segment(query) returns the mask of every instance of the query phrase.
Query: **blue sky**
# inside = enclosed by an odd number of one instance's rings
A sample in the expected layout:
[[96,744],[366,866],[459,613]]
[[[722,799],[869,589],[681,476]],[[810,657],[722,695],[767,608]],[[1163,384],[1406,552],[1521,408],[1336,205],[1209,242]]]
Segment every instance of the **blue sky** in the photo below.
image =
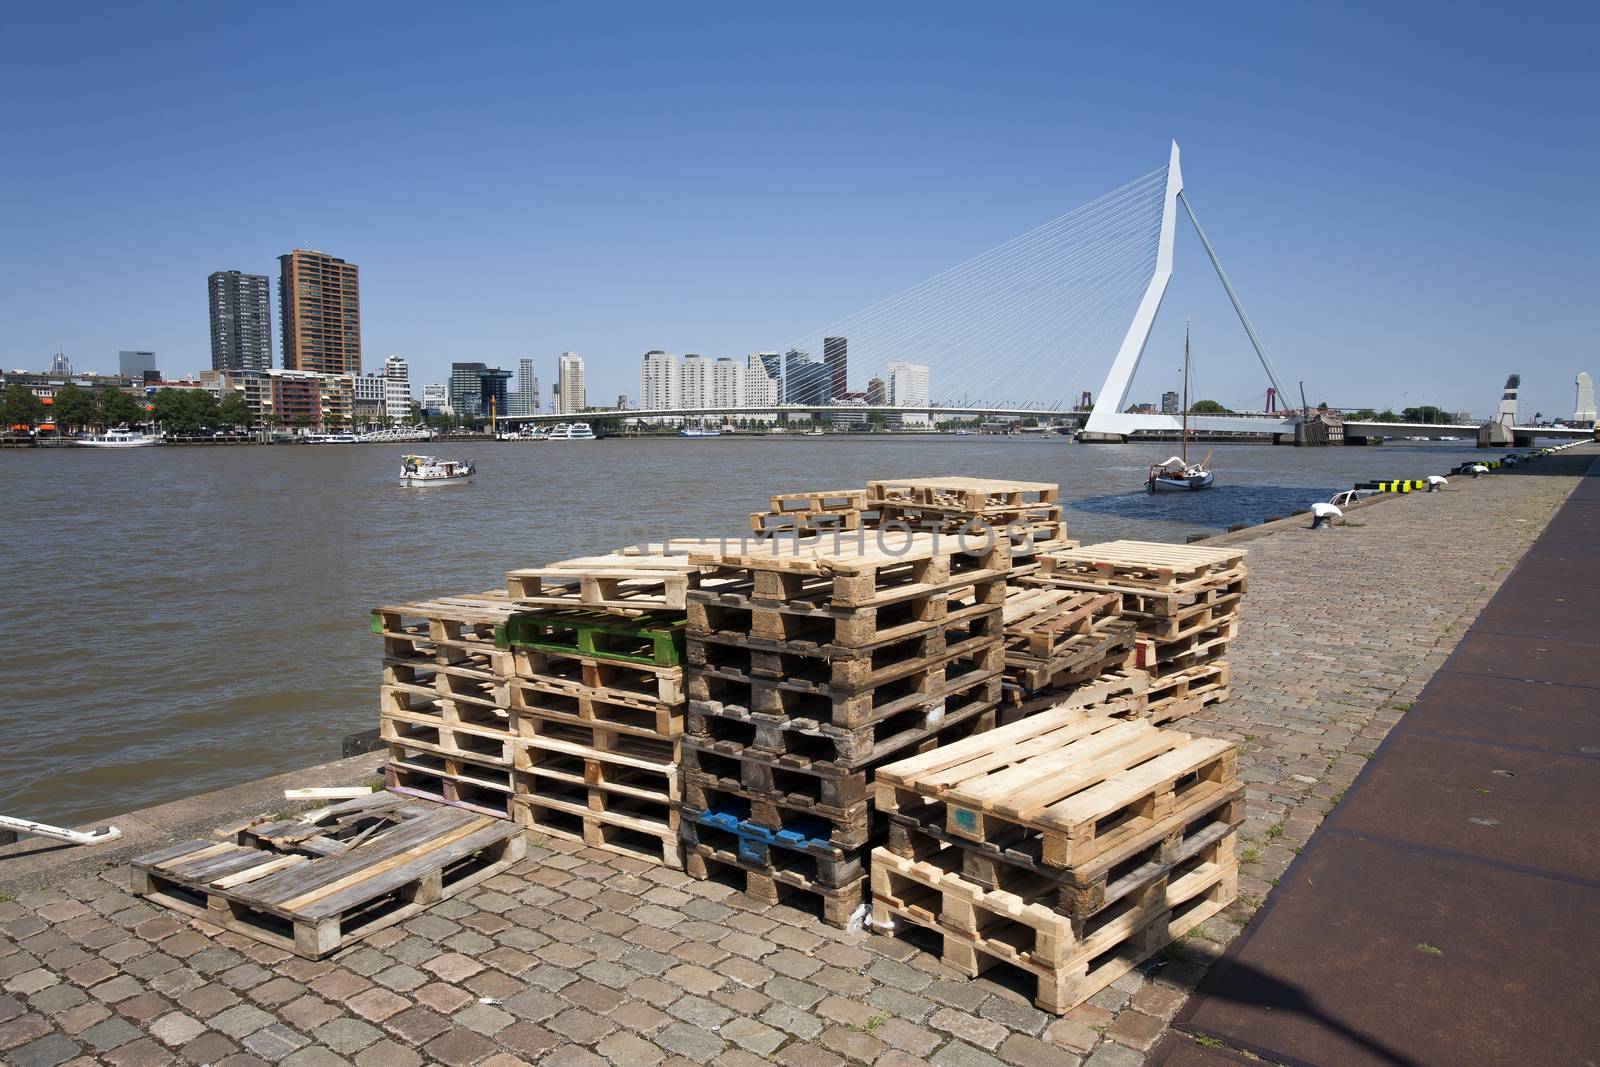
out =
[[[1304,379],[1311,401],[1489,410],[1508,371],[1524,374],[1525,414],[1570,415],[1575,371],[1600,373],[1595,302],[1600,214],[1588,183],[1600,162],[1591,46],[1600,30],[1596,4],[1494,6],[1473,4],[1195,5],[877,4],[492,5],[22,5],[9,7],[0,52],[5,138],[0,180],[0,365],[41,368],[60,345],[80,369],[113,370],[118,348],[153,348],[169,373],[209,366],[204,278],[218,268],[276,274],[278,254],[302,245],[361,264],[367,365],[402,353],[420,381],[442,380],[450,360],[536,361],[547,388],[562,349],[587,356],[592,403],[636,392],[638,357],[649,348],[733,356],[785,343],[1032,227],[1158,166],[1177,137],[1192,200],[1287,383]],[[1176,275],[1133,399],[1153,399],[1171,380],[1185,315],[1194,319],[1201,392],[1238,405],[1260,399],[1263,378],[1191,233],[1183,231]],[[1081,383],[1097,389],[1110,353]]]

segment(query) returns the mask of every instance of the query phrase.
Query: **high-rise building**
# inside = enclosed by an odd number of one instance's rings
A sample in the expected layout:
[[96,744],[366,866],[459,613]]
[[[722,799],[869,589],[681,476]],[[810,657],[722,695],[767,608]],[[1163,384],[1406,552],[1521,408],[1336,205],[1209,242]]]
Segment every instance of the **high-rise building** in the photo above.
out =
[[270,392],[267,398],[272,420],[286,428],[317,429],[322,426],[323,410],[321,399],[321,377],[310,373],[291,371],[280,371],[270,375]]
[[143,381],[146,371],[157,371],[155,352],[145,351],[121,350],[119,354],[119,375]]
[[824,363],[830,374],[830,398],[843,398],[848,391],[848,378],[847,337],[825,337],[824,342]]
[[717,408],[733,408],[741,405],[741,371],[736,361],[730,357],[718,357],[712,367],[711,380],[710,406]]
[[64,352],[59,351],[52,357],[48,373],[52,375],[61,375],[70,376],[74,372],[69,358],[65,357]]
[[539,380],[534,374],[534,360],[530,358],[523,358],[519,360],[515,391],[508,399],[508,414],[515,416],[530,416],[539,414]]
[[214,272],[208,276],[208,300],[210,317],[212,370],[267,370],[272,368],[271,316],[271,283],[269,277],[230,270]]
[[558,360],[558,404],[560,413],[575,413],[583,411],[587,407],[584,377],[584,360],[579,354],[572,352],[564,352]]
[[448,385],[444,383],[428,383],[423,386],[421,405],[426,414],[430,415],[446,414],[452,410]]
[[888,404],[896,407],[907,408],[925,408],[929,406],[929,371],[927,366],[903,361],[893,361],[886,366],[884,375],[886,386]]
[[356,426],[368,427],[378,424],[386,416],[386,400],[388,381],[384,374],[374,372],[369,375],[353,377],[353,416]]
[[449,386],[449,401],[454,413],[466,417],[475,417],[481,413],[481,377],[486,368],[485,364],[478,362],[453,362]]
[[502,417],[508,413],[508,402],[509,382],[512,376],[512,371],[495,368],[485,368],[480,374],[480,381],[478,411],[479,415]]
[[1593,423],[1597,421],[1597,414],[1593,380],[1587,372],[1578,372],[1575,382],[1577,392],[1573,421],[1577,423]]
[[296,369],[328,374],[359,375],[361,371],[361,348],[359,267],[318,251],[298,249],[280,257],[280,299],[285,369]]
[[831,391],[832,377],[826,365],[813,362],[808,352],[791,348],[784,356],[784,390],[783,403],[788,404],[827,404]]
[[884,406],[888,404],[887,395],[887,386],[882,378],[874,377],[869,380],[865,396],[866,403],[870,405]]
[[413,398],[409,376],[408,362],[403,358],[392,354],[386,359],[384,367],[384,376],[386,380],[385,399],[385,415],[399,425],[406,425],[410,423]]
[[775,352],[749,353],[744,374],[743,404],[753,407],[773,407],[779,403],[779,385],[778,369],[781,357]]
[[676,358],[669,353],[659,350],[650,350],[641,360],[639,386],[639,402],[641,410],[667,409],[679,407],[679,368]]
[[710,362],[698,354],[686,354],[679,369],[678,407],[687,408],[703,408],[709,405],[710,389]]
[[1160,408],[1161,414],[1180,414],[1180,399],[1177,391],[1167,391],[1162,394]]

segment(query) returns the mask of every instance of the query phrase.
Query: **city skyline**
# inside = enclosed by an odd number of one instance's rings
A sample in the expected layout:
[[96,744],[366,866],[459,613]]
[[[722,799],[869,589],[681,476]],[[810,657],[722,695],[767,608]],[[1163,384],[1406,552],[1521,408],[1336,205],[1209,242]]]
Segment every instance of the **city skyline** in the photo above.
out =
[[[823,4],[802,12],[727,12],[690,20],[640,6],[621,35],[604,13],[507,11],[385,21],[388,55],[428,55],[427,64],[393,64],[359,45],[374,29],[354,12],[322,12],[316,37],[300,41],[281,12],[241,11],[229,30],[257,42],[245,56],[220,46],[222,29],[169,10],[103,12],[88,32],[69,12],[34,6],[14,13],[13,37],[29,43],[0,74],[13,99],[38,98],[9,129],[17,157],[52,163],[10,170],[0,205],[11,240],[31,254],[3,265],[0,363],[38,368],[60,347],[85,369],[111,370],[119,349],[158,351],[169,375],[204,369],[210,340],[194,302],[198,279],[223,266],[261,274],[289,247],[319,247],[363,266],[363,348],[408,357],[418,381],[441,381],[455,359],[500,364],[579,348],[596,396],[631,390],[639,353],[653,347],[714,354],[784,349],[797,339],[1101,194],[1160,161],[1171,137],[1183,142],[1189,190],[1286,381],[1304,378],[1311,403],[1488,410],[1506,373],[1522,373],[1529,410],[1563,412],[1575,373],[1597,362],[1584,308],[1600,219],[1572,204],[1566,175],[1589,172],[1600,152],[1583,109],[1595,82],[1580,45],[1597,27],[1593,6],[1552,6],[1537,20],[1418,3],[1404,15],[1309,9],[1214,13],[1190,33],[1174,33],[1169,16],[1026,5],[1009,17],[943,4],[916,17]],[[1180,241],[1175,277],[1135,389],[1145,399],[1170,388],[1185,315],[1194,317],[1197,392],[1236,407],[1259,402],[1261,373],[1194,241]],[[310,197],[285,171],[298,146],[343,138],[357,149],[319,162],[326,190]],[[767,77],[775,57],[798,50],[817,57],[803,88]],[[317,86],[282,81],[287,56],[325,72]],[[227,128],[252,131],[219,154],[212,138],[226,101]],[[1060,41],[1102,41],[1060,69]],[[641,78],[663,51],[679,57],[671,77]],[[515,59],[530,40],[547,56],[532,72]],[[146,59],[132,76],[115,60],[132,46]],[[360,124],[325,103],[335,97],[359,103]],[[1072,387],[1098,389],[1109,355]],[[127,161],[108,181],[106,155]]]

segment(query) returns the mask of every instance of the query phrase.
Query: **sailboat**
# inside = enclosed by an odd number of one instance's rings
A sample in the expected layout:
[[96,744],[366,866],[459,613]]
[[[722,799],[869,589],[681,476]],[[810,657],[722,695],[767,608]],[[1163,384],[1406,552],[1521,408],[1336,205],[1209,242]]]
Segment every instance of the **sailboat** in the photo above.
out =
[[1197,464],[1190,464],[1187,459],[1190,355],[1189,326],[1186,321],[1184,375],[1182,411],[1182,429],[1180,441],[1180,455],[1150,467],[1146,485],[1151,492],[1172,491],[1191,491],[1209,488],[1214,483],[1214,476],[1207,467],[1211,452]]

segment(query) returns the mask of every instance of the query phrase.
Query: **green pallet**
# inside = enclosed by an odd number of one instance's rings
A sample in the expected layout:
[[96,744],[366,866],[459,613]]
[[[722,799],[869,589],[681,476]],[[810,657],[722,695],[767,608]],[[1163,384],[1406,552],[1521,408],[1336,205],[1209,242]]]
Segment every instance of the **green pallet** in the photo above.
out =
[[605,613],[576,610],[557,610],[513,614],[495,629],[496,645],[501,648],[517,647],[565,654],[659,666],[676,666],[684,662],[685,616],[664,613],[625,620]]

